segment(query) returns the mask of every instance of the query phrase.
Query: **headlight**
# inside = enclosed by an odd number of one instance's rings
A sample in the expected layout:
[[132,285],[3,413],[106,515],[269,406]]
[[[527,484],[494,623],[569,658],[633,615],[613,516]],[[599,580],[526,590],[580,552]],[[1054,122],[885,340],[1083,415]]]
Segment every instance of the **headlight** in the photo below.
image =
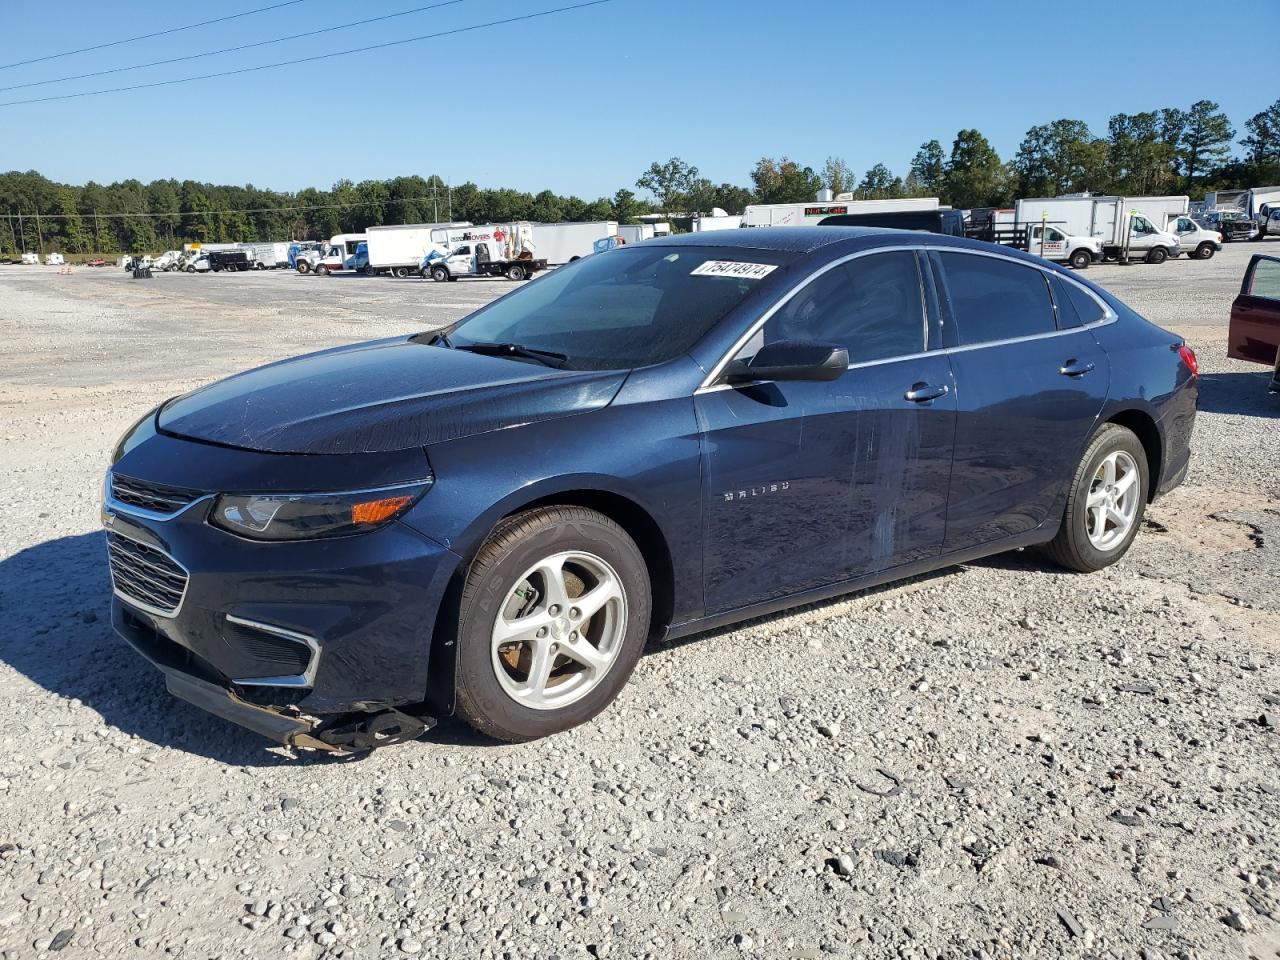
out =
[[301,494],[220,495],[215,502],[210,519],[213,525],[245,538],[268,541],[302,540],[363,533],[385,525],[408,510],[429,488],[433,481],[429,478],[415,483],[380,489],[341,493]]

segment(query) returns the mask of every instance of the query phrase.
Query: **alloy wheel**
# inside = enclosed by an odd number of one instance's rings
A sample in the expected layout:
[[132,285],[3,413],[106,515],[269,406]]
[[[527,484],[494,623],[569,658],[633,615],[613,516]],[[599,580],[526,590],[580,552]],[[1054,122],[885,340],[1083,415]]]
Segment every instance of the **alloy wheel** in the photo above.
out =
[[608,562],[593,554],[575,551],[551,555],[529,568],[510,589],[495,618],[491,634],[491,662],[501,688],[514,701],[531,709],[550,710],[565,707],[583,698],[606,677],[622,650],[627,624],[627,598],[620,579]]
[[1101,552],[1111,550],[1124,541],[1135,521],[1142,492],[1140,488],[1140,471],[1134,458],[1125,450],[1116,450],[1106,456],[1099,465],[1091,481],[1086,502],[1086,527],[1090,543]]

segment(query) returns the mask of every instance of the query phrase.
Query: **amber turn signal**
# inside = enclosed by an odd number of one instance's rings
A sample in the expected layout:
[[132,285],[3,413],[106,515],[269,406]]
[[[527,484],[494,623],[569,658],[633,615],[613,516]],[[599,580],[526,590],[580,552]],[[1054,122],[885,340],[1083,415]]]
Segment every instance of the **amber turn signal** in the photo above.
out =
[[375,524],[383,522],[394,516],[414,498],[404,495],[397,496],[362,502],[353,504],[351,508],[351,516],[353,524]]

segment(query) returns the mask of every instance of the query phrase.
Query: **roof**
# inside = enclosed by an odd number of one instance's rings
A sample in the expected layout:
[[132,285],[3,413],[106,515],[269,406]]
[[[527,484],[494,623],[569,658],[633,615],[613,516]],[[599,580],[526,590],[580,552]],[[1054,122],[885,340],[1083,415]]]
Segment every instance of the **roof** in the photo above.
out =
[[867,227],[814,226],[810,227],[767,227],[712,231],[675,235],[649,240],[647,244],[659,243],[665,245],[733,247],[799,253],[806,253],[836,242],[888,233],[901,233],[887,228]]

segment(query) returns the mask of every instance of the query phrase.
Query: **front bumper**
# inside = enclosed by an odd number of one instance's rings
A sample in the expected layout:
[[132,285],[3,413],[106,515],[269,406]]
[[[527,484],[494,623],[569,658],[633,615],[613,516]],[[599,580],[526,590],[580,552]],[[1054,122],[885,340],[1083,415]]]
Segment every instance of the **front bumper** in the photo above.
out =
[[131,515],[118,509],[103,509],[109,547],[143,545],[139,564],[172,562],[186,574],[185,584],[170,593],[167,602],[146,598],[128,577],[129,567],[112,562],[116,630],[154,662],[222,686],[249,702],[322,714],[375,710],[424,700],[433,624],[446,588],[460,560],[454,553],[398,521],[363,536],[266,544],[237,538],[204,522],[212,501],[202,500],[166,521]]

